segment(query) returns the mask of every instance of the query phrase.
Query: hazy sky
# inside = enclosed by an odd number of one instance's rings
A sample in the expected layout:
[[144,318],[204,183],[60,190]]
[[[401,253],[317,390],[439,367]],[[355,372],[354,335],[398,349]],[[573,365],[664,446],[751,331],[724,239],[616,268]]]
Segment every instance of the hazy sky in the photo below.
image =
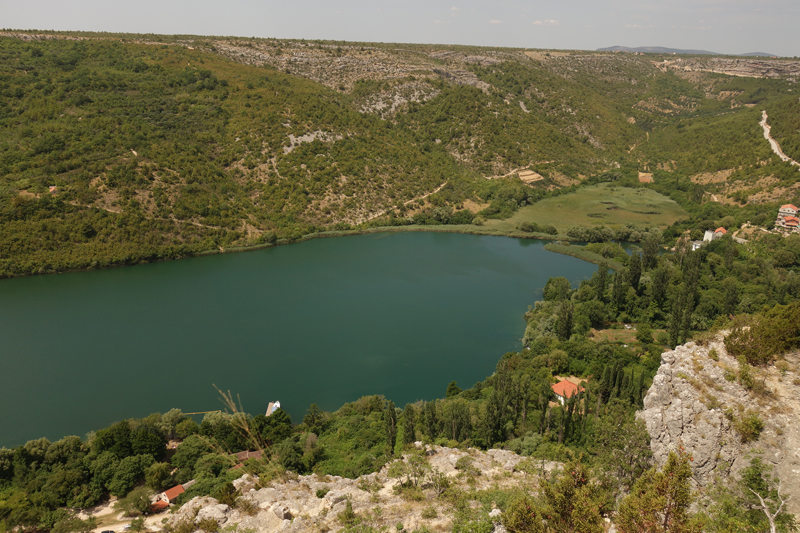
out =
[[462,44],[538,48],[593,49],[616,45],[631,46],[658,46],[705,50],[733,54],[759,51],[785,56],[800,56],[800,0],[447,0],[281,0],[66,0],[0,0],[0,26],[5,28],[244,36],[362,41]]

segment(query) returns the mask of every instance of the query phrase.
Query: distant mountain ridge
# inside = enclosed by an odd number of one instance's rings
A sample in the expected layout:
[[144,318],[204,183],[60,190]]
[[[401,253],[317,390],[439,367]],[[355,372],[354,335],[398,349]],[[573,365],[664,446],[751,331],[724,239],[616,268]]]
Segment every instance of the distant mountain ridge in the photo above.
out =
[[[633,48],[621,46],[614,46],[610,47],[597,49],[597,51],[605,52],[606,51],[619,51],[635,53],[634,52],[664,54],[677,54],[700,55],[731,55],[729,54],[722,54],[715,52],[703,50],[669,48],[665,47],[637,47]],[[745,56],[770,57],[775,57],[774,54],[770,54],[762,52],[750,52],[736,55]]]

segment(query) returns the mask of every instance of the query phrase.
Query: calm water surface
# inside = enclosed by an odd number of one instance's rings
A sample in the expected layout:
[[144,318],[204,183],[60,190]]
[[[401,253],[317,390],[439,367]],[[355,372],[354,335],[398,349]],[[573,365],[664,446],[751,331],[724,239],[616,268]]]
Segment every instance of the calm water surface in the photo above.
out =
[[0,446],[14,446],[34,438],[84,434],[121,419],[179,408],[186,412],[214,410],[223,407],[213,385],[239,395],[245,411],[256,414],[277,398],[298,423],[312,401],[327,411],[367,394],[383,394],[398,404],[443,396],[448,383],[455,379],[465,389],[490,374],[502,353],[519,349],[524,326],[522,314],[539,296],[549,276],[566,276],[574,284],[589,277],[596,267],[577,259],[545,251],[541,242],[498,237],[417,232],[376,234],[316,240],[254,252],[213,256],[100,271],[0,280]]

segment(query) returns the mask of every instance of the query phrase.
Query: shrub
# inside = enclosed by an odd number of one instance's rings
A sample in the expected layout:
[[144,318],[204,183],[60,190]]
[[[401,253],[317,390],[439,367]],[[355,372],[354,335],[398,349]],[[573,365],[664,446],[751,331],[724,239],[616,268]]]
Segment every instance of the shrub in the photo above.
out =
[[330,491],[330,487],[321,487],[316,490],[316,497],[319,498],[324,498],[325,495]]
[[735,328],[724,340],[725,346],[729,353],[736,356],[743,356],[750,365],[764,365],[772,362],[775,356],[800,344],[800,321],[795,320],[800,308],[800,303],[794,303],[786,306],[778,305],[764,314],[754,317],[745,324]]
[[733,421],[733,425],[736,430],[740,434],[741,442],[744,443],[750,442],[758,439],[764,427],[764,423],[757,413],[751,410],[749,410]]
[[438,514],[435,508],[431,505],[422,510],[421,517],[425,519],[433,519],[438,517]]
[[214,533],[219,531],[219,525],[215,519],[211,518],[206,518],[198,521],[196,525],[198,530],[201,530],[207,533]]

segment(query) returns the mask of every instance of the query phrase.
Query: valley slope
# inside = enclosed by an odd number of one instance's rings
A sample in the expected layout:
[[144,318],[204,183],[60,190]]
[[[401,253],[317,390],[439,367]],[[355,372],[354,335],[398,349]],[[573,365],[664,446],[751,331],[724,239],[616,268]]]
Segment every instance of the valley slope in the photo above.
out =
[[[348,229],[360,224],[405,224],[409,215],[424,213],[434,222],[470,223],[478,211],[483,218],[504,218],[520,207],[598,174],[652,172],[656,185],[689,183],[696,175],[730,170],[725,184],[697,179],[691,197],[722,193],[733,201],[778,201],[766,192],[778,188],[783,196],[795,195],[799,174],[772,155],[757,126],[761,108],[768,111],[774,135],[789,156],[799,158],[798,109],[790,92],[798,76],[798,61],[691,58],[681,62],[667,56],[420,45],[174,36],[15,32],[0,33],[0,78],[4,82],[0,115],[0,277],[173,258],[202,252],[291,241],[321,230]],[[719,61],[736,61],[734,67],[718,66]]]

